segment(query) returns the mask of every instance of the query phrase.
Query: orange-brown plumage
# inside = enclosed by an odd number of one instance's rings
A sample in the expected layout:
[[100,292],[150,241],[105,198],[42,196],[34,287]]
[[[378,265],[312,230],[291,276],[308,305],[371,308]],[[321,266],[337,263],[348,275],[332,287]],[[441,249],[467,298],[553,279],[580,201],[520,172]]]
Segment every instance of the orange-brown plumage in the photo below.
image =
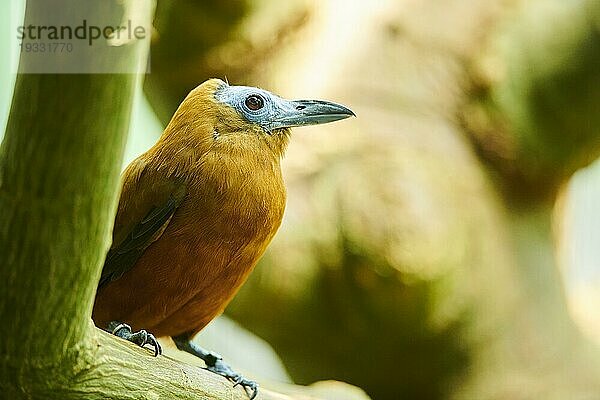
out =
[[[262,254],[281,223],[285,205],[285,189],[281,175],[280,160],[287,144],[289,135],[287,129],[270,136],[249,124],[232,108],[216,103],[213,94],[222,81],[211,80],[193,90],[181,105],[160,139],[153,147],[130,164],[123,174],[121,195],[114,230],[114,241],[116,245],[148,211],[150,204],[160,204],[173,190],[186,190],[184,198],[160,237],[147,248],[131,269],[99,290],[92,317],[100,327],[113,320],[124,321],[136,328],[144,328],[159,336],[172,336],[197,332],[221,312],[239,288]],[[216,128],[218,137],[213,137]]]
[[135,330],[143,328],[157,336],[172,336],[178,347],[202,358],[210,370],[252,390],[251,399],[257,394],[257,385],[234,372],[215,355],[190,342],[191,337],[222,312],[254,267],[279,227],[283,216],[286,195],[281,173],[280,162],[288,142],[291,127],[335,121],[355,114],[339,104],[315,100],[288,101],[258,88],[230,85],[213,78],[194,89],[181,104],[160,139],[152,148],[132,162],[123,173],[121,194],[113,231],[113,243],[104,264],[93,311],[93,319],[98,326],[108,328],[115,334],[142,345],[152,343],[159,354],[160,347],[154,338],[143,331],[134,334],[128,326],[113,321],[129,324]]

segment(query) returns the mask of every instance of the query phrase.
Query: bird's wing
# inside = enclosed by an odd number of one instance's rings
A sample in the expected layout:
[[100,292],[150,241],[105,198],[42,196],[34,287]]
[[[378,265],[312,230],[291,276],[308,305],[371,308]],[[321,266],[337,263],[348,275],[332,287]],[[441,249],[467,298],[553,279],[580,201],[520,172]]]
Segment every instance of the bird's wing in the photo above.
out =
[[135,160],[124,172],[122,180],[122,190],[113,232],[113,244],[107,255],[102,272],[98,287],[102,287],[108,283],[119,278],[126,272],[132,268],[147,248],[162,235],[185,196],[186,192],[184,184],[180,181],[159,176],[146,168],[145,162],[141,160]]

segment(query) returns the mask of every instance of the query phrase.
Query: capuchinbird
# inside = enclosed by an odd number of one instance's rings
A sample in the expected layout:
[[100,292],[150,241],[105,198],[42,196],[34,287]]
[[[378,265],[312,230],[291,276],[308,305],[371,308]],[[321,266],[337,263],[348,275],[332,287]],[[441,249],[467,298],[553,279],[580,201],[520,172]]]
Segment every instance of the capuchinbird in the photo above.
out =
[[113,230],[113,242],[103,267],[93,310],[93,319],[97,325],[139,345],[152,344],[157,355],[161,351],[155,337],[171,336],[178,348],[201,357],[209,369],[243,386],[253,399],[257,392],[257,384],[236,373],[215,353],[206,350],[191,342],[192,337],[221,313],[246,279],[280,226],[287,197],[279,164],[290,139],[290,127],[326,123],[355,115],[349,108],[331,102],[315,100],[286,100],[264,90],[243,86],[232,86],[218,79],[210,79],[192,90],[179,107],[156,144],[132,162],[123,172],[121,193]]

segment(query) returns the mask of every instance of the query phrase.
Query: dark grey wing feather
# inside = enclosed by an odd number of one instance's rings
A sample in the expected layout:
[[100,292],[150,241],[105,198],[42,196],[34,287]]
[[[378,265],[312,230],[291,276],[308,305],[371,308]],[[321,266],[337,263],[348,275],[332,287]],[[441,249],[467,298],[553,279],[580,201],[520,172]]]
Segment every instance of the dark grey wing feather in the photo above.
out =
[[107,255],[99,283],[98,288],[102,288],[106,284],[119,278],[126,272],[133,267],[142,254],[152,243],[160,237],[166,228],[174,214],[182,199],[170,196],[165,204],[153,207],[148,213],[132,230],[122,242],[118,246],[111,248]]

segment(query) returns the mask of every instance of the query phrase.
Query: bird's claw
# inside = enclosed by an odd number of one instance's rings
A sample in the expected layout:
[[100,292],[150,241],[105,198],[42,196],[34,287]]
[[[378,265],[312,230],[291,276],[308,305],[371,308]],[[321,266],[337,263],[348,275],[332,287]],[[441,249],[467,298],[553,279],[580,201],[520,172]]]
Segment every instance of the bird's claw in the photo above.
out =
[[162,349],[159,343],[154,335],[150,333],[143,329],[137,332],[133,332],[131,327],[128,324],[112,322],[109,326],[110,331],[114,335],[129,341],[141,347],[148,345],[152,346],[154,349],[154,355],[155,357],[162,354]]
[[179,350],[185,351],[200,358],[205,362],[207,370],[224,377],[233,383],[235,388],[237,386],[242,386],[248,395],[250,400],[255,399],[258,393],[259,386],[256,382],[246,379],[240,374],[235,372],[229,365],[225,363],[220,355],[214,352],[206,350],[190,341],[188,336],[184,336],[180,337],[174,337],[173,339]]
[[[248,395],[249,396],[249,400],[254,400],[256,397],[258,393],[258,387],[259,385],[254,381],[243,378],[242,377],[242,381],[238,384],[242,386]],[[233,386],[235,387],[237,384]]]
[[211,352],[211,358],[215,359],[214,363],[206,362],[208,370],[224,377],[234,383],[234,387],[239,385],[245,390],[248,395],[250,400],[252,400],[258,395],[258,384],[254,381],[245,378],[240,374],[236,372],[228,365],[222,361],[222,357],[215,353]]

